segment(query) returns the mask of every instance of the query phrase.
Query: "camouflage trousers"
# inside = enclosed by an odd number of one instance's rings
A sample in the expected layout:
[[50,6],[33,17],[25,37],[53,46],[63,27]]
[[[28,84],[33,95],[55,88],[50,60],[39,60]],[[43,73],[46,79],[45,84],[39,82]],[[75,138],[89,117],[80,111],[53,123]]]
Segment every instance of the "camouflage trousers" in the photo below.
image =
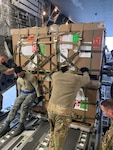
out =
[[103,139],[99,150],[112,150],[113,148],[113,126],[111,127],[110,128],[105,134]]
[[70,123],[72,122],[71,117],[72,116],[68,117],[70,116],[65,116],[56,114],[49,111],[48,112],[48,116],[50,124],[50,139],[49,150],[63,150],[64,141],[65,141],[69,128]]
[[34,102],[37,96],[36,93],[32,93],[27,95],[22,94],[17,97],[13,106],[13,107],[9,113],[7,117],[6,122],[10,122],[14,119],[16,115],[18,110],[20,109],[20,123],[24,123],[24,122],[26,119],[26,117],[28,113],[30,105]]

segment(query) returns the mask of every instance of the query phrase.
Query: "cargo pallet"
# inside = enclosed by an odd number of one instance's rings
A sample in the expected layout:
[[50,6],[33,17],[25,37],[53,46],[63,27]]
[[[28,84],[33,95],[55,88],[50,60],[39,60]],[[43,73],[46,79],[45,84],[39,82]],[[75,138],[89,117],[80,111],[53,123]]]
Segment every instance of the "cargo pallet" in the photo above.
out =
[[59,70],[61,65],[68,62],[71,68],[74,73],[80,74],[79,68],[84,67],[88,67],[90,71],[91,79],[91,83],[87,87],[83,88],[84,93],[88,100],[84,105],[88,107],[88,110],[80,110],[74,109],[73,113],[77,114],[78,118],[73,118],[79,122],[77,122],[89,124],[92,129],[96,128],[98,132],[99,124],[95,128],[94,126],[96,118],[96,110],[98,106],[98,102],[100,101],[100,90],[101,74],[100,74],[103,63],[103,50],[105,39],[105,29],[104,22],[97,22],[95,23],[89,23],[73,24],[52,25],[48,27],[37,27],[17,29],[12,29],[11,31],[12,35],[14,55],[14,59],[16,64],[21,66],[25,69],[37,75],[38,79],[41,80],[43,87],[43,96],[44,94],[43,105],[46,110],[47,108],[48,102],[51,95],[52,86],[51,83],[51,77],[54,72]]

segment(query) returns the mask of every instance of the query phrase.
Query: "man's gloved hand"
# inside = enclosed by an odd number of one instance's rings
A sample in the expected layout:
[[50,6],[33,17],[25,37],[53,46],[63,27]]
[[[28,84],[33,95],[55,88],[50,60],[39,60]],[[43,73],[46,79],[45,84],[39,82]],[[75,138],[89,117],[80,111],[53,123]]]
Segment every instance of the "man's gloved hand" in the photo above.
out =
[[9,68],[9,65],[5,62],[3,62],[2,65],[3,65],[8,68]]
[[89,69],[86,67],[82,67],[80,70],[82,73],[87,72],[89,73]]
[[38,97],[38,101],[41,102],[43,100],[43,96],[41,95],[42,96]]
[[17,67],[17,66],[12,59],[9,59],[7,64],[9,68],[13,68]]

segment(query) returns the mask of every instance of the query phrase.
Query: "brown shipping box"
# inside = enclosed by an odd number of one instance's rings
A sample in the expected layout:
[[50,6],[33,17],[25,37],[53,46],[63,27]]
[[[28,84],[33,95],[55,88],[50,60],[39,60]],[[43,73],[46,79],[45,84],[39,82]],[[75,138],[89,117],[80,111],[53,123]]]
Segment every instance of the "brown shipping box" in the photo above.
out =
[[[15,61],[18,66],[23,66],[26,61],[27,61],[29,57],[25,57],[21,55],[16,54],[18,55],[15,56],[15,60],[17,61]],[[28,69],[28,66],[26,64],[25,69]]]
[[40,55],[41,53],[40,57],[41,55],[40,60],[40,64],[39,65],[41,66],[40,70],[41,68],[43,72],[44,69],[46,71],[50,71],[50,65],[51,63],[49,58],[48,60],[49,56],[50,58],[51,52],[50,46],[51,47],[50,41],[51,43],[50,38],[42,38],[44,39],[40,39],[39,41],[40,45],[39,43],[40,47],[39,45],[40,49]]
[[[100,75],[100,71],[102,63],[103,53],[103,49],[105,42],[105,26],[104,22],[92,22],[90,23],[70,24],[66,25],[67,24],[59,25],[52,25],[52,28],[51,26],[49,27],[53,29],[51,31],[52,33],[50,34],[53,34],[52,38],[54,42],[55,37],[58,41],[58,37],[62,35],[77,34],[79,34],[79,42],[74,44],[73,42],[73,47],[72,49],[68,49],[68,55],[67,59],[73,61],[78,68],[84,67],[88,67],[90,69],[90,73],[93,75]],[[75,51],[76,50],[74,50],[77,44],[78,45],[79,55],[75,56],[74,57]],[[52,44],[52,52],[55,51],[57,51],[57,49],[55,46],[55,44]],[[57,56],[52,58],[52,61],[57,64],[56,60],[57,60]],[[58,44],[61,44],[59,41]]]
[[[58,36],[62,34],[73,34],[79,33],[80,35],[80,40],[79,42],[80,46],[80,50],[84,51],[87,51],[87,47],[89,46],[91,47],[89,51],[90,51],[90,57],[86,57],[80,56],[81,51],[80,51],[79,55],[70,60],[73,61],[78,68],[84,67],[88,67],[90,69],[90,73],[94,75],[100,75],[100,71],[102,63],[103,50],[104,44],[104,40],[105,27],[104,22],[93,22],[89,23],[71,24],[66,25],[66,24],[59,25],[55,25],[55,31],[53,27],[53,31],[55,32],[48,32],[51,27],[37,27],[18,29],[11,29],[12,38],[13,42],[13,48],[15,48],[20,37],[31,35],[35,35],[33,36],[40,41],[45,42],[46,52],[46,56],[52,58],[48,59],[48,63],[46,57],[45,58],[43,57],[41,61],[46,61],[46,62],[44,66],[43,67],[46,71],[50,71],[51,69],[55,69],[57,64],[58,64],[57,49],[55,41],[55,37],[57,41],[58,40]],[[74,49],[69,49],[68,52],[68,56],[69,58],[76,52],[72,50]],[[56,34],[50,38],[41,39],[40,37],[43,36],[47,36],[52,34]],[[46,44],[47,40],[48,42],[51,41],[55,43],[50,44]],[[54,53],[55,53],[55,56],[51,56],[49,56]]]
[[78,115],[78,119],[75,119],[81,122],[83,121],[81,120],[83,120],[88,123],[88,122],[92,122],[94,123],[96,115],[97,103],[99,100],[99,92],[100,84],[99,82],[95,80],[96,81],[91,81],[87,87],[85,88],[83,88],[84,94],[87,99],[88,97],[88,102],[87,100],[85,104],[84,102],[82,106],[82,102],[81,104],[79,104],[81,108],[84,107],[86,107],[86,110],[81,110],[83,109],[79,110],[81,109],[76,109],[76,107],[73,108],[75,108],[74,111],[75,114]]
[[25,28],[15,29],[11,29],[10,33],[12,34],[10,35],[26,36],[31,35],[41,36],[39,35],[46,35],[48,31],[48,28],[46,27],[31,27],[29,28]]
[[91,54],[90,58],[81,57],[77,56],[79,57],[75,57],[74,62],[75,60],[75,66],[76,64],[78,68],[84,67],[86,66],[90,69],[90,73],[94,75],[100,75],[100,71],[102,63],[103,51],[103,40],[104,32],[100,30],[95,30],[97,31],[94,31],[93,39],[91,39],[91,32],[93,31],[85,31],[83,35],[83,43],[81,43],[82,46],[84,42],[88,43],[86,42],[91,42],[95,44],[94,46],[92,43],[91,47],[92,45],[91,50]]
[[[13,50],[15,55],[16,53],[15,59],[16,57],[15,61],[17,65],[22,65],[26,62],[24,61],[27,61],[27,56],[26,58],[23,56],[21,54],[20,58],[21,57],[20,59],[17,50],[18,52],[18,48],[16,47],[20,46],[18,44],[19,40],[23,39],[22,42],[22,43],[28,41],[28,45],[29,43],[29,37],[31,37],[35,40],[34,41],[30,41],[31,46],[37,39],[38,39],[38,41],[42,42],[43,46],[40,47],[43,47],[42,54],[40,52],[41,56],[40,54],[40,60],[41,68],[39,69],[43,69],[47,71],[50,71],[50,61],[47,59],[50,55],[50,44],[45,44],[49,42],[50,42],[50,38],[42,38],[40,39],[39,37],[39,40],[38,37],[42,36],[44,37],[47,33],[47,29],[49,28],[45,27],[40,28],[38,27],[33,27],[31,28],[16,29],[12,29],[11,32],[12,36]],[[27,65],[26,68],[27,70]]]
[[[79,68],[84,67],[88,67],[90,69],[90,73],[94,75],[100,75],[100,71],[102,63],[103,52],[104,42],[105,41],[104,36],[105,36],[104,33],[105,30],[104,23],[102,22],[98,23],[93,23],[77,24],[72,24],[71,29],[71,31],[75,31],[80,32],[81,38],[82,38],[81,43],[80,50],[87,51],[86,47],[91,46],[90,53],[90,58],[80,57],[80,55],[76,56],[73,61],[74,61],[76,66]],[[71,57],[74,53],[74,51],[73,50],[69,50],[69,57]]]
[[19,28],[21,29],[17,28],[19,29],[11,29],[10,33],[12,34],[10,35],[18,35],[18,37],[24,36],[28,36],[29,34],[29,28]]
[[[57,66],[59,62],[58,61],[58,49],[57,47],[59,43],[58,39],[60,35],[69,34],[79,34],[80,35],[79,40],[79,42],[72,44],[73,44],[73,48],[72,49],[68,49],[68,55],[66,61],[69,61],[69,59],[75,64],[78,68],[84,67],[88,67],[92,75],[100,75],[100,71],[102,63],[103,52],[103,48],[105,43],[105,27],[104,22],[97,22],[91,23],[93,22],[90,23],[70,24],[66,25],[66,24],[59,25],[55,25],[55,31],[54,28],[50,32],[50,27],[37,27],[18,29],[13,29],[11,30],[13,43],[13,47],[14,49],[17,45],[18,41],[22,37],[28,37],[29,35],[33,35],[37,40],[39,45],[41,45],[42,51],[41,49],[42,54],[40,54],[40,61],[39,63],[40,67],[39,67],[45,75],[43,78],[43,83],[46,88],[45,87],[46,91],[44,94],[46,107],[49,99],[50,97],[51,83],[45,76],[49,74],[47,73],[56,71]],[[95,117],[96,113],[96,104],[99,98],[99,93],[98,88],[93,88],[98,85],[99,86],[94,80],[93,82],[89,84],[87,88],[84,88],[84,93],[87,98],[88,96],[88,107],[86,111],[85,111],[74,109],[75,113],[83,119],[86,119],[86,122],[94,122]],[[26,60],[27,62],[27,58],[26,58],[21,55],[20,59],[18,52],[16,55],[16,62],[18,66],[20,62],[21,59],[21,66]],[[80,49],[79,55],[73,57],[73,59],[70,59],[75,53],[74,47],[75,49],[75,47],[77,43],[78,49],[79,51]],[[82,51],[88,53],[89,50],[91,56],[87,57],[81,57],[81,55]],[[49,75],[50,76],[53,74],[51,73]],[[89,48],[90,46],[90,49],[86,49]],[[95,85],[91,85],[94,84],[95,82]]]
[[44,35],[42,36],[47,35],[48,31],[48,27],[33,27],[29,28],[29,35],[36,35],[37,37],[41,35]]
[[13,51],[14,49],[17,45],[18,42],[21,38],[30,36],[30,35],[34,36],[34,37],[37,41],[37,37],[41,35],[43,35],[43,36],[47,34],[48,30],[48,28],[46,27],[38,28],[40,27],[33,27],[29,28],[25,28],[15,29],[11,29],[10,34],[11,32],[12,37]]

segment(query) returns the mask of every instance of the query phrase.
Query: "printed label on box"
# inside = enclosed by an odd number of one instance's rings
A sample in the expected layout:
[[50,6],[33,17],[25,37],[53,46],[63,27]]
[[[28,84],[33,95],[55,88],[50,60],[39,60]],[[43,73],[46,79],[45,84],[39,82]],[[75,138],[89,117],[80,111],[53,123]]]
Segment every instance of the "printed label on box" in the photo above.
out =
[[75,101],[74,109],[85,111],[88,111],[88,97],[85,97],[84,93],[82,88],[81,87],[77,94]]

